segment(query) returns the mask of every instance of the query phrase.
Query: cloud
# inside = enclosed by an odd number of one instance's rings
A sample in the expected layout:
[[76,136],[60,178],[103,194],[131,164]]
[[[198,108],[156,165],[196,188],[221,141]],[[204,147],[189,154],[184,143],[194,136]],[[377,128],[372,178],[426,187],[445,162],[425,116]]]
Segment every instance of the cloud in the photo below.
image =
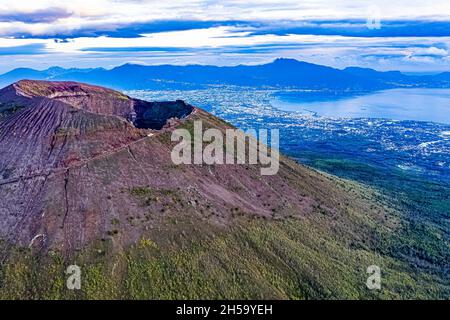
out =
[[425,48],[419,48],[415,49],[412,55],[417,57],[419,56],[426,57],[424,56],[431,57],[437,57],[435,58],[445,57],[449,55],[449,53],[446,49],[434,47],[429,47]]
[[[62,39],[84,37],[97,37],[102,36],[126,38],[140,37],[142,34],[212,28],[217,27],[234,27],[243,31],[249,31],[249,36],[260,35],[277,35],[281,36],[290,34],[309,35],[335,35],[357,37],[439,37],[450,36],[450,21],[398,20],[387,20],[382,22],[380,29],[371,29],[367,27],[365,20],[321,20],[299,21],[290,20],[276,21],[222,20],[165,20],[137,21],[103,20],[89,19],[85,20],[72,16],[66,11],[59,11],[55,9],[54,13],[44,16],[41,12],[25,15],[20,15],[0,13],[0,36],[20,38],[57,38]],[[49,23],[54,20],[59,23]],[[33,21],[37,23],[27,23]]]
[[[277,57],[284,56],[342,68],[351,65],[356,65],[396,69],[400,67],[412,69],[418,61],[422,65],[427,60],[430,68],[449,68],[447,55],[450,44],[450,37],[356,37],[333,35],[289,34],[285,35],[267,34],[255,34],[252,29],[234,26],[220,27],[140,34],[137,38],[95,37],[85,37],[61,40],[45,39],[0,39],[0,47],[17,47],[24,46],[22,50],[5,50],[12,56],[22,54],[31,43],[40,46],[30,47],[30,55],[57,55],[60,59],[65,56],[77,61],[92,61],[90,67],[109,64],[113,61],[126,62],[139,59],[143,62],[153,63],[157,61],[180,64],[197,62],[204,63],[208,61],[214,64],[227,65],[245,62],[267,62]],[[433,59],[418,59],[426,57],[433,55]],[[408,62],[409,66],[404,65]]]
[[85,48],[81,49],[81,51],[86,52],[134,52],[138,53],[145,52],[180,52],[193,50],[191,48],[171,47],[87,47],[89,48]]
[[252,35],[263,34],[275,34],[279,35],[298,34],[329,35],[336,35],[356,37],[433,37],[450,36],[450,21],[434,21],[412,20],[388,20],[382,21],[380,29],[371,29],[367,27],[366,20],[353,20],[326,20],[270,22],[265,24],[248,23],[249,26],[255,26]]
[[51,23],[56,21],[60,19],[70,17],[72,13],[63,8],[52,7],[51,8],[39,9],[35,11],[30,12],[10,11],[11,12],[6,11],[0,12],[0,22],[12,22],[35,23]]
[[[142,33],[182,30],[220,26],[241,25],[255,28],[255,33],[296,34],[338,35],[353,36],[449,36],[448,12],[450,12],[450,3],[446,0],[429,0],[425,3],[418,0],[372,0],[369,5],[368,1],[349,0],[329,1],[323,0],[309,1],[287,0],[282,1],[270,0],[249,0],[245,1],[231,0],[225,2],[213,0],[142,1],[104,0],[77,0],[67,1],[43,0],[24,0],[18,1],[0,0],[0,21],[4,24],[0,31],[0,36],[15,37],[40,37],[44,38],[57,37],[107,36],[122,37],[134,37]],[[379,9],[382,28],[369,30],[365,24],[369,14],[368,10],[371,5]]]
[[44,44],[30,44],[26,45],[19,46],[5,47],[0,47],[0,55],[2,56],[9,55],[7,56],[14,55],[32,55],[48,53]]
[[230,0],[225,2],[216,0],[180,0],[176,1],[132,0],[76,0],[68,1],[46,0],[37,1],[33,0],[10,1],[0,0],[0,55],[9,57],[0,62],[0,69],[28,63],[32,66],[53,64],[72,66],[74,62],[90,67],[102,66],[106,67],[132,61],[143,63],[208,63],[224,65],[267,62],[276,57],[284,56],[337,67],[356,65],[386,69],[405,69],[424,68],[450,70],[448,51],[450,47],[450,2],[446,0],[430,0],[426,2],[415,0],[374,0],[369,3],[380,10],[381,29],[368,29],[366,23],[369,5],[368,1],[350,0],[325,1],[271,0]]

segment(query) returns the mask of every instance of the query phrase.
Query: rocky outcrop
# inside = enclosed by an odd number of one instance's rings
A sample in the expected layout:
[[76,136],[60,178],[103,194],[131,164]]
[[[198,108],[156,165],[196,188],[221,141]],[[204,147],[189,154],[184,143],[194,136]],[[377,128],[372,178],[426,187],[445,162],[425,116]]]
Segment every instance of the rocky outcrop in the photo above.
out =
[[5,88],[0,91],[0,110],[7,111],[8,107],[11,108],[19,106],[28,106],[37,104],[41,99],[50,99],[53,101],[59,101],[73,108],[102,115],[115,115],[128,120],[136,120],[140,128],[159,129],[171,118],[181,118],[186,116],[193,111],[193,107],[188,105],[182,101],[168,102],[149,102],[131,98],[119,92],[101,87],[74,82],[58,82],[42,81],[22,80]]

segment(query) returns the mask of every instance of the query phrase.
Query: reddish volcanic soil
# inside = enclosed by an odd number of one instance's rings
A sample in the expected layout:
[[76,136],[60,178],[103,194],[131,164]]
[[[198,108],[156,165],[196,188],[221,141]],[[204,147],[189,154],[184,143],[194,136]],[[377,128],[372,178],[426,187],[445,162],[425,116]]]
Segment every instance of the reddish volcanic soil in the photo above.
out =
[[336,191],[329,178],[282,157],[279,174],[272,176],[261,176],[259,167],[242,165],[173,165],[170,155],[174,143],[170,141],[170,132],[179,126],[188,128],[191,120],[202,119],[205,127],[214,127],[224,130],[230,126],[221,120],[181,101],[154,103],[137,100],[112,90],[84,84],[69,82],[21,81],[0,90],[0,209],[0,237],[10,243],[39,248],[56,248],[65,251],[72,251],[100,238],[113,237],[116,245],[133,244],[145,231],[157,229],[162,220],[169,218],[180,219],[186,215],[223,229],[238,218],[253,217],[264,219],[301,218],[310,214],[321,202],[323,210],[332,214],[341,203],[350,202],[352,198]]

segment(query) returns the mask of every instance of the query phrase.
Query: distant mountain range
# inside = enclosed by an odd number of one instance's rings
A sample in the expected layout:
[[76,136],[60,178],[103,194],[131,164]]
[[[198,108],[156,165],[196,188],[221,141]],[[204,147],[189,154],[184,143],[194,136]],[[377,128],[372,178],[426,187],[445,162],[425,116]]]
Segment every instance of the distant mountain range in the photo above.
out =
[[398,71],[380,72],[369,68],[350,67],[343,70],[325,66],[299,61],[292,59],[279,58],[268,64],[256,65],[242,65],[226,67],[199,65],[188,65],[184,66],[164,65],[147,66],[134,64],[126,64],[109,70],[101,68],[84,69],[52,67],[42,71],[26,68],[15,69],[0,76],[0,88],[23,79],[40,80],[69,80],[101,85],[123,90],[140,89],[186,89],[201,88],[211,85],[229,85],[259,87],[271,87],[340,90],[367,91],[400,87],[415,87],[450,88],[450,71],[434,75],[407,75]]

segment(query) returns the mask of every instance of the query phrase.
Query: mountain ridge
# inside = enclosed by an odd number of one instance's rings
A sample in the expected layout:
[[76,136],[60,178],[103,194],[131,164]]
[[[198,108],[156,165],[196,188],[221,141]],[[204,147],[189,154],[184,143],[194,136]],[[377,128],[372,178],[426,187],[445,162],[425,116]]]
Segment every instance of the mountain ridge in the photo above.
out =
[[[450,73],[444,72],[434,75],[407,75],[397,71],[380,72],[370,68],[350,67],[342,69],[319,65],[293,59],[279,58],[270,63],[257,65],[218,66],[193,64],[189,65],[143,65],[128,63],[110,69],[98,68],[79,69],[75,68],[66,69],[58,67],[53,67],[40,71],[28,68],[19,68],[0,75],[0,87],[25,78],[37,80],[70,81],[84,82],[106,86],[121,90],[144,89],[183,89],[204,88],[209,85],[230,85],[256,87],[294,88],[324,90],[340,90],[369,91],[401,87],[427,87],[446,88],[450,87]],[[127,77],[128,74],[134,74],[133,78]]]

